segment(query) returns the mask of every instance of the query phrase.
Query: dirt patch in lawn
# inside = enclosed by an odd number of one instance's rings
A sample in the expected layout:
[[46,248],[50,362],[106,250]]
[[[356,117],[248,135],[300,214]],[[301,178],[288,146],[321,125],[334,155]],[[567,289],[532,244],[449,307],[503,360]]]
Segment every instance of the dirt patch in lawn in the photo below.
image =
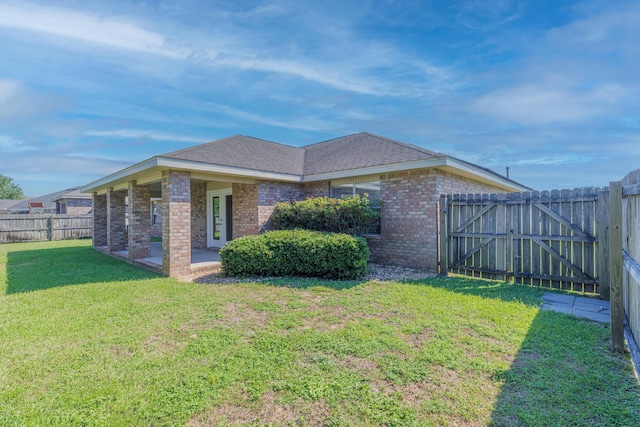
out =
[[298,402],[291,404],[279,402],[278,395],[272,391],[265,393],[256,403],[243,402],[239,404],[223,404],[196,416],[189,421],[187,425],[193,427],[217,426],[221,425],[230,426],[239,426],[254,423],[261,425],[286,426],[303,424],[307,426],[323,426],[331,410],[324,400],[313,402]]

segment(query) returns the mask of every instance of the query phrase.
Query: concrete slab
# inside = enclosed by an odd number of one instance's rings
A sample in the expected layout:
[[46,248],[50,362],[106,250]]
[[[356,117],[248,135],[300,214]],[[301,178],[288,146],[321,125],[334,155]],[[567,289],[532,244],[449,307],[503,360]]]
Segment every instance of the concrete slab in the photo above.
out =
[[610,305],[609,301],[600,300],[589,298],[563,294],[549,293],[545,293],[542,298],[543,303],[540,308],[543,310],[548,310],[577,316],[600,322],[606,323],[610,321]]
[[550,293],[548,292],[543,295],[542,300],[543,302],[548,303],[554,302],[555,303],[572,305],[576,298],[576,296],[563,294]]

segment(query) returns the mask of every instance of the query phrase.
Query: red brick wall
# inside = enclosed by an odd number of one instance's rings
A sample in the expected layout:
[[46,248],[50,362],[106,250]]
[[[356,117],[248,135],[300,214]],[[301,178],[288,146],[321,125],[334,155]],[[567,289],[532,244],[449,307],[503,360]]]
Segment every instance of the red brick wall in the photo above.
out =
[[443,171],[437,170],[437,190],[438,196],[445,194],[487,194],[505,192],[504,189],[467,178],[456,175]]
[[258,184],[248,184],[232,183],[233,202],[232,206],[233,222],[233,237],[236,238],[248,235],[253,235],[258,234],[259,230],[258,223]]
[[200,182],[196,183],[191,183],[191,229],[192,247],[203,249],[207,247],[206,234],[207,230],[206,217],[206,182]]
[[64,213],[71,215],[85,215],[90,213],[92,209],[92,201],[89,199],[66,199],[65,204],[65,212],[59,212]]
[[275,203],[286,201],[300,200],[304,198],[301,184],[295,183],[286,183],[270,181],[258,181],[258,223],[260,232],[272,229],[272,221],[271,216],[274,209]]

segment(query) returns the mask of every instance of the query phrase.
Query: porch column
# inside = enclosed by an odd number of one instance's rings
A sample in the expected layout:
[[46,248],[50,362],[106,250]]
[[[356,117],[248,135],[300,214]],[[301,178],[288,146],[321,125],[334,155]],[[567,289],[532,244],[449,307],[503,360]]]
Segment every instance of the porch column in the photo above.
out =
[[128,251],[130,260],[151,257],[150,243],[151,221],[151,207],[150,190],[148,185],[137,185],[137,182],[134,180],[129,182],[128,190],[129,206]]
[[189,275],[191,271],[191,191],[190,172],[162,171],[162,252],[163,272],[167,275],[173,277]]
[[112,187],[108,188],[106,197],[107,201],[107,247],[109,253],[124,250],[126,246],[125,231],[125,223],[126,219],[125,210],[125,199],[126,193],[122,191],[114,191]]
[[92,243],[92,247],[102,247],[107,246],[107,195],[98,195],[95,191],[92,196],[92,207],[93,220]]

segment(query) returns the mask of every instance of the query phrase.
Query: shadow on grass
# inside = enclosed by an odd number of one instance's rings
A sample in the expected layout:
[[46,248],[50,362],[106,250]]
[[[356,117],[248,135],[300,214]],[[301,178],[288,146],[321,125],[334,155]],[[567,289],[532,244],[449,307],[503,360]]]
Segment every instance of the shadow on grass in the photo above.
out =
[[492,413],[492,425],[501,426],[558,425],[599,425],[624,426],[637,425],[640,418],[640,388],[634,376],[627,356],[610,352],[610,330],[608,325],[549,311],[540,311],[534,319],[522,345],[509,369],[498,375],[503,384]]
[[154,273],[148,272],[112,258],[98,252],[87,246],[48,248],[10,252],[7,254],[6,277],[6,294],[27,292],[65,286],[80,284],[143,279],[157,277]]

